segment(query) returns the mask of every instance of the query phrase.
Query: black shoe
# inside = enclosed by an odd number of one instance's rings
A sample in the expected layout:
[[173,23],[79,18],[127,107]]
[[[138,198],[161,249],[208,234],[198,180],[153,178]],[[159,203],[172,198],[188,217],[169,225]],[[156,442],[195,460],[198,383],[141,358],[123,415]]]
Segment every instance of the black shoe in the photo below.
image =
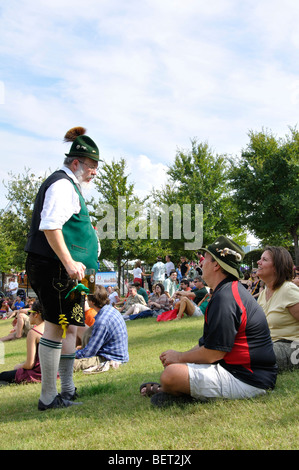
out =
[[73,401],[77,399],[78,398],[77,389],[76,387],[75,390],[73,394],[67,393],[68,392],[60,393],[60,395],[61,397],[66,400],[70,400]]
[[58,394],[54,399],[49,405],[45,405],[41,400],[39,400],[38,405],[38,410],[43,411],[54,408],[63,408],[68,407],[74,405],[80,405],[84,403],[80,402],[75,403],[72,401],[62,398],[61,395]]

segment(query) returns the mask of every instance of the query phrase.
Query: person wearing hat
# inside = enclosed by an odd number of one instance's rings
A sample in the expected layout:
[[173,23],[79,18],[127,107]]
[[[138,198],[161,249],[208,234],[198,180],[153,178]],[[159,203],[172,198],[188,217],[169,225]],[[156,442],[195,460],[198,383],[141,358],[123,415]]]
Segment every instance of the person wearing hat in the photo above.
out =
[[[74,405],[73,400],[76,396],[73,380],[73,364],[75,356],[76,336],[76,326],[84,326],[84,306],[85,298],[84,291],[80,290],[82,283],[78,284],[84,277],[86,269],[93,269],[97,272],[98,242],[95,230],[92,226],[87,208],[82,193],[82,187],[90,182],[96,174],[99,161],[99,149],[93,140],[85,134],[86,130],[81,127],[74,127],[67,132],[64,141],[73,143],[65,159],[62,168],[51,175],[41,185],[35,201],[30,229],[25,249],[27,253],[26,269],[30,283],[42,303],[45,319],[45,331],[40,343],[40,359],[42,371],[42,386],[38,409],[43,410]],[[61,394],[57,393],[56,383],[58,368],[61,381]]]
[[203,265],[203,279],[213,291],[212,296],[205,314],[205,319],[203,335],[199,340],[198,344],[189,351],[183,352],[168,350],[159,355],[164,368],[160,384],[150,383],[142,384],[140,391],[142,395],[153,395],[151,401],[154,405],[161,406],[167,405],[176,401],[185,401],[204,400],[212,398],[241,399],[265,394],[268,389],[273,389],[276,381],[277,369],[275,357],[269,329],[264,312],[251,295],[242,285],[239,280],[242,276],[240,268],[244,253],[238,244],[224,236],[221,236],[205,250],[205,259]]

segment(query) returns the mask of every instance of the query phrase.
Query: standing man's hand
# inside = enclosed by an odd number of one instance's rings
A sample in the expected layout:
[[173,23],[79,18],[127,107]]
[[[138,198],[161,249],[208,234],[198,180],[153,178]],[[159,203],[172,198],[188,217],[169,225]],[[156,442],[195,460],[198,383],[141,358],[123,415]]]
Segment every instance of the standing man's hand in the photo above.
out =
[[80,281],[84,278],[85,274],[85,269],[86,269],[85,265],[80,262],[77,262],[73,260],[67,265],[65,265],[65,268],[67,272],[71,279],[76,279]]
[[43,230],[49,244],[64,266],[67,272],[71,279],[76,279],[80,281],[84,278],[84,273],[86,268],[84,264],[73,260],[67,247],[63,235],[62,230],[58,229],[54,230]]

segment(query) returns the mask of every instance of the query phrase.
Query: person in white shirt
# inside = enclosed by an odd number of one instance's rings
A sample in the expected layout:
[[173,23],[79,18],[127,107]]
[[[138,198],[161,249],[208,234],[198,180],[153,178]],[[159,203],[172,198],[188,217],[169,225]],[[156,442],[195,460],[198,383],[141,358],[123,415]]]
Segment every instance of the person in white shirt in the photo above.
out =
[[171,259],[171,257],[170,255],[166,255],[165,259],[166,261],[165,267],[166,269],[166,273],[167,277],[169,277],[172,270],[175,270],[175,268],[174,264]]
[[162,261],[162,259],[159,255],[157,258],[157,262],[153,265],[151,273],[151,283],[162,282],[162,284],[165,279],[165,274],[166,270],[165,265]]
[[15,299],[18,289],[18,282],[17,282],[15,277],[13,276],[10,280],[8,289],[7,291],[8,295],[12,296]]
[[172,298],[174,293],[178,290],[177,277],[177,272],[174,270],[173,269],[170,273],[169,277],[163,283],[166,295],[169,295],[170,298]]
[[141,261],[139,260],[137,260],[134,266],[133,273],[133,282],[139,282],[142,287],[143,284],[143,272],[141,266]]
[[[73,380],[73,366],[75,354],[77,326],[84,326],[84,308],[85,298],[80,281],[85,277],[85,270],[93,269],[96,273],[99,248],[96,233],[90,219],[87,207],[81,190],[96,176],[99,160],[99,149],[93,140],[85,134],[85,129],[81,127],[74,127],[65,134],[65,142],[73,142],[64,162],[62,169],[54,172],[42,183],[35,200],[31,224],[25,249],[27,253],[26,270],[31,285],[42,305],[45,322],[44,334],[39,343],[39,356],[42,372],[42,384],[38,410],[42,411],[52,408],[70,407],[76,397],[76,390]],[[57,374],[59,368],[61,392],[57,392]]]

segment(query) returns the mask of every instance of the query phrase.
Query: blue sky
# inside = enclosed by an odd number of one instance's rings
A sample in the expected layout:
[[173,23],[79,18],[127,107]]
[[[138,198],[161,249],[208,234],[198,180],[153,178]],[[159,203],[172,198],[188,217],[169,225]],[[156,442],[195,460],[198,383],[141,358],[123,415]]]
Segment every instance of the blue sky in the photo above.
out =
[[[288,133],[288,126],[297,126],[299,97],[299,2],[295,0],[149,0],[142,1],[104,0],[8,0],[0,0],[0,139],[2,148],[0,181],[7,180],[8,172],[21,173],[26,166],[38,175],[59,168],[69,147],[61,142],[68,128],[78,125],[86,127],[88,135],[98,144],[102,157],[107,161],[124,157],[136,189],[141,194],[148,193],[153,186],[160,187],[166,180],[165,169],[173,162],[177,149],[189,149],[192,137],[207,142],[215,153],[237,155],[247,146],[249,130],[269,129],[280,138]],[[6,206],[5,190],[1,184],[0,209]]]

